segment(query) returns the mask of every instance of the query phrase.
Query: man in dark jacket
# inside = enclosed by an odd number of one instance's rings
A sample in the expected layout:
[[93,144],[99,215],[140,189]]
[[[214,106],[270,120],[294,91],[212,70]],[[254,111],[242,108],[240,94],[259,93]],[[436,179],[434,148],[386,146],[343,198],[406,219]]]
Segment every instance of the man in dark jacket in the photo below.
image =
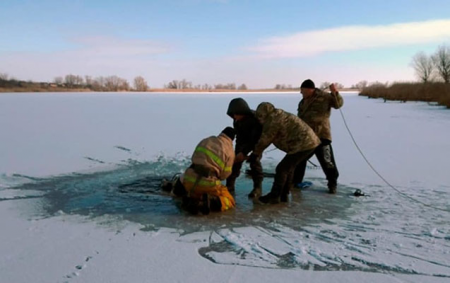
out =
[[[246,101],[241,98],[234,98],[229,104],[227,114],[234,120],[233,125],[236,133],[235,160],[232,170],[231,176],[227,179],[226,186],[232,193],[235,189],[235,182],[240,173],[243,162],[247,159],[248,154],[252,152],[261,135],[262,129],[262,125],[255,116],[255,112],[250,109]],[[253,184],[253,189],[248,196],[250,198],[257,198],[261,195],[263,176],[262,166],[259,158],[250,161],[250,166],[252,174]]]
[[[337,185],[337,181],[339,174],[334,157],[333,150],[331,143],[331,131],[330,122],[331,108],[340,109],[343,105],[343,99],[337,90],[334,84],[329,85],[330,93],[325,92],[317,88],[312,80],[308,79],[301,84],[301,92],[303,97],[298,106],[298,117],[307,123],[321,140],[321,144],[314,152],[326,176],[328,183],[329,192],[333,194],[336,193]],[[297,184],[302,182],[305,172],[307,160],[303,160],[296,168],[294,176],[294,183]]]

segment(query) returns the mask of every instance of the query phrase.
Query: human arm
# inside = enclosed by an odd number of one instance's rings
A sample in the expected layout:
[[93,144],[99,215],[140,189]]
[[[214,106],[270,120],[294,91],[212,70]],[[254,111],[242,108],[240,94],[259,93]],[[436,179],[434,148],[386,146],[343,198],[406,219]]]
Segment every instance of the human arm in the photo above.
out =
[[332,84],[329,86],[330,90],[330,106],[336,109],[338,109],[342,107],[344,103],[343,98],[339,93],[337,89],[335,84]]

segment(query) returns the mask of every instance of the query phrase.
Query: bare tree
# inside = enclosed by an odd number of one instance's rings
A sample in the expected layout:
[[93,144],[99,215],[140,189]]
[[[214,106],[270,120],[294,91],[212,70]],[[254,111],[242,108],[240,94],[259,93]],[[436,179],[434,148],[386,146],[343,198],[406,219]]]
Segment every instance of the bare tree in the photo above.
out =
[[238,90],[247,90],[248,89],[246,85],[245,84],[241,84],[238,88]]
[[450,83],[450,47],[446,45],[441,45],[436,52],[432,57],[433,62],[437,70],[439,76],[443,79],[445,83]]
[[55,77],[54,79],[54,83],[58,84],[58,85],[62,84],[64,80],[63,77]]
[[193,83],[184,79],[180,81],[176,80],[174,80],[168,83],[165,87],[169,89],[192,89],[193,87]]
[[238,89],[237,88],[235,83],[228,83],[226,84],[220,84],[214,85],[214,88],[217,89],[234,90]]
[[91,76],[86,75],[85,78],[85,83],[87,87],[92,87],[94,85],[94,81]]
[[167,86],[168,89],[178,89],[179,83],[177,80],[172,80],[174,81],[169,82]]
[[367,87],[368,83],[366,80],[365,80],[358,82],[355,86],[355,88],[360,89],[360,90],[366,87]]
[[71,74],[67,75],[66,75],[64,79],[65,84],[69,86],[73,86],[75,84],[76,76]]
[[83,85],[84,81],[82,76],[77,75],[76,77],[75,75],[75,85]]
[[0,73],[0,80],[2,80],[7,81],[9,77],[10,76],[6,73]]
[[210,85],[206,83],[207,84],[202,85],[201,89],[204,90],[211,90],[212,89],[212,85],[211,87]]
[[106,82],[104,77],[97,77],[92,81],[91,86],[92,90],[96,91],[100,91],[105,90],[106,87],[105,86]]
[[329,82],[325,82],[321,83],[319,88],[322,89],[328,89],[328,88],[331,83]]
[[426,83],[432,80],[432,76],[434,68],[434,66],[433,59],[429,56],[428,56],[423,52],[417,52],[413,57],[411,63],[411,65],[415,71],[417,77],[424,83]]
[[120,87],[121,83],[121,78],[120,78],[117,76],[109,76],[105,78],[105,86],[108,91],[118,91]]
[[228,83],[227,85],[227,89],[234,90],[236,89],[236,84],[234,83]]
[[183,79],[181,82],[180,80],[179,89],[192,89],[192,82],[186,80],[186,79]]
[[126,79],[120,78],[119,89],[119,90],[124,91],[129,91],[130,89],[130,85]]
[[67,86],[78,86],[82,85],[84,81],[83,82],[83,77],[76,75],[70,74],[65,76],[64,81],[65,82]]
[[[343,84],[335,82],[336,83],[334,83],[337,89],[343,89],[345,86]],[[327,88],[329,87],[328,85]]]
[[147,81],[141,76],[136,76],[134,80],[134,87],[136,91],[147,91],[149,87],[148,86]]

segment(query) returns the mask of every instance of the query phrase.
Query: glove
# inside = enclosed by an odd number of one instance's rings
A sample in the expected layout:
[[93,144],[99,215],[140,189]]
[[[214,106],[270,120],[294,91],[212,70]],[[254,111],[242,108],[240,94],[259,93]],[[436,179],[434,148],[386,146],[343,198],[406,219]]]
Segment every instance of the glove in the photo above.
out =
[[259,156],[253,153],[248,157],[248,158],[246,162],[248,163],[252,163],[256,161],[258,161],[256,160],[260,157]]

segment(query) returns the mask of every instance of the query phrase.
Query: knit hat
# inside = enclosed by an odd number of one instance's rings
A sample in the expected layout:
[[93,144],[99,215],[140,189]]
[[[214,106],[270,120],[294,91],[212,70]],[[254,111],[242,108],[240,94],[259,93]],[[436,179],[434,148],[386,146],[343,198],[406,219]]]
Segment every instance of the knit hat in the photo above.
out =
[[300,87],[303,88],[315,89],[315,85],[313,81],[309,79],[306,80],[302,83]]
[[226,127],[221,133],[225,134],[227,136],[233,141],[235,137],[235,130],[231,127]]

